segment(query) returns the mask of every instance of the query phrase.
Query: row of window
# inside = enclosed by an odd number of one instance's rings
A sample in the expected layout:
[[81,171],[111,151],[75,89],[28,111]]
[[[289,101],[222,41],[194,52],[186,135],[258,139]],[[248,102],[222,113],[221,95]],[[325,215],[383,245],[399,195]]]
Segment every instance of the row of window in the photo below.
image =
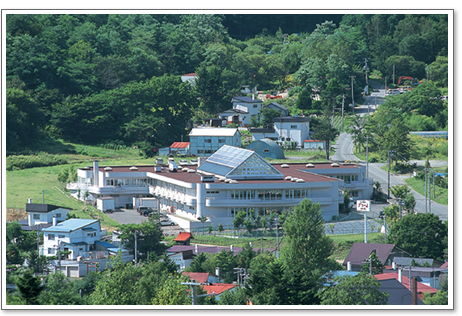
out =
[[255,216],[259,215],[259,216],[263,217],[264,216],[270,216],[272,213],[281,214],[285,211],[290,210],[288,211],[293,211],[293,207],[265,207],[251,208],[247,208],[241,207],[243,208],[232,208],[230,209],[230,213],[231,217],[235,217],[240,211],[242,211],[246,212],[246,215],[249,216],[249,211],[253,210],[255,212]]
[[[41,218],[40,214],[33,214],[33,219],[35,220],[39,220]],[[57,213],[55,214],[56,218],[61,218],[61,213]]]
[[[55,240],[55,236],[57,235],[53,234],[48,234],[48,240]],[[67,236],[59,234],[58,237],[59,238],[64,238]]]
[[358,180],[358,175],[338,175],[335,177],[342,180],[346,183],[357,182]]
[[[224,139],[218,139],[218,143],[224,143],[227,141]],[[204,143],[211,143],[211,139],[204,139]]]
[[[281,200],[283,195],[282,190],[237,190],[235,191],[231,191],[231,199],[242,200],[255,199],[256,195],[261,201]],[[305,198],[309,193],[309,189],[296,189],[292,190],[285,190],[285,199],[294,199]]]
[[149,178],[145,178],[141,179],[106,179],[106,186],[116,186],[133,185],[137,185],[135,186],[142,185],[155,185],[156,181],[155,179]]

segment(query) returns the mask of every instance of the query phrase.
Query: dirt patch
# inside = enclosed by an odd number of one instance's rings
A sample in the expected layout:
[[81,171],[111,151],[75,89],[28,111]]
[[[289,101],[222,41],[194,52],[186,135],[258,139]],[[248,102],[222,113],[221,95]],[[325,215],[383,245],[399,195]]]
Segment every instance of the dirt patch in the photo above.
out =
[[27,214],[25,210],[23,209],[21,209],[7,208],[6,216],[6,220],[9,222],[14,221],[19,221],[27,218]]

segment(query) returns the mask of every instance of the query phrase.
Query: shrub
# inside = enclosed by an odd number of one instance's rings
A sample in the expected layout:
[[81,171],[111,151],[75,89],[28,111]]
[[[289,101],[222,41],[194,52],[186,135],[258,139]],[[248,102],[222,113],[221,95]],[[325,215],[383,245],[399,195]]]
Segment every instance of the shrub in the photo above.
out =
[[36,155],[12,155],[7,157],[6,162],[6,169],[9,171],[14,170],[31,168],[38,167],[42,167],[66,164],[67,162],[66,158],[62,157],[58,155],[53,155],[43,152],[41,152]]

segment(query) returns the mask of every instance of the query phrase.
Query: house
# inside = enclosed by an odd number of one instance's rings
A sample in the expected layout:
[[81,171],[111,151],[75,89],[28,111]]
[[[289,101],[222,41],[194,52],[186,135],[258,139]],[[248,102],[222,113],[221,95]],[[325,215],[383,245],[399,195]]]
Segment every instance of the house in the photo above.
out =
[[254,141],[264,139],[266,138],[274,141],[278,141],[279,137],[274,128],[250,128],[250,132],[252,135],[252,140]]
[[182,82],[188,82],[191,86],[195,86],[196,82],[196,81],[198,78],[195,73],[189,73],[187,74],[181,75],[181,78]]
[[187,275],[191,280],[195,280],[195,282],[205,285],[210,285],[219,281],[219,278],[215,276],[208,273],[187,272],[186,272],[182,272],[183,275]]
[[255,151],[257,154],[264,158],[279,159],[285,159],[284,153],[281,147],[274,141],[270,139],[264,138],[266,139],[261,139],[253,142],[249,144],[246,148],[246,149]]
[[42,254],[46,256],[55,256],[58,251],[70,252],[66,255],[66,259],[77,260],[77,257],[82,256],[95,249],[95,242],[100,240],[101,229],[99,220],[91,219],[70,219],[60,223],[58,223],[54,220],[53,225],[42,230],[44,234],[44,241]]
[[227,123],[226,119],[224,118],[206,118],[205,121],[205,125],[208,127],[226,127]]
[[65,221],[71,209],[69,208],[48,204],[26,203],[27,220],[20,221],[22,226],[23,230],[39,230],[53,225],[53,218],[56,218],[56,221],[59,222]]
[[289,115],[289,112],[287,108],[281,105],[276,102],[269,103],[271,104],[266,105],[266,107],[274,109],[280,112],[281,114],[281,116],[285,117]]
[[224,145],[234,146],[237,147],[241,147],[241,135],[237,128],[193,128],[189,134],[190,140],[190,154],[196,156],[209,156],[214,153]]
[[[378,274],[374,275],[375,278],[380,281],[387,280],[396,280],[409,290],[411,290],[410,285],[409,278],[403,275],[404,273],[401,274],[397,273],[381,273],[383,274]],[[432,295],[433,295],[438,291],[437,289],[424,284],[420,282],[417,282],[417,295],[418,299],[422,300],[423,296],[423,293],[427,293],[428,292]]]
[[400,249],[393,244],[362,243],[354,243],[342,265],[348,269],[346,270],[357,271],[361,271],[363,265],[365,265],[371,253],[375,250],[378,258],[384,266],[392,264],[394,258],[397,257],[411,256],[410,254]]
[[190,142],[174,142],[170,147],[170,154],[176,155],[180,154],[188,156],[190,155]]
[[167,256],[177,265],[178,269],[178,271],[182,271],[183,270],[189,266],[193,260],[193,251],[191,250],[184,250],[186,251],[172,252],[167,252]]
[[193,238],[191,233],[184,232],[180,232],[179,235],[172,241],[175,241],[175,244],[180,245],[190,245],[190,239],[194,239]]
[[317,140],[312,140],[308,139],[303,141],[303,147],[304,149],[319,150],[323,150],[325,147],[325,141]]
[[226,120],[228,124],[233,123],[238,124],[241,126],[250,126],[252,116],[257,117],[262,109],[262,101],[253,97],[242,96],[240,97],[233,97],[231,101],[232,103],[232,108],[223,112],[219,113],[219,117]]
[[220,295],[226,291],[231,290],[236,286],[236,284],[216,283],[209,285],[204,285],[202,286],[203,288],[207,293],[208,294],[216,294],[215,299],[218,300],[220,299]]
[[293,117],[287,116],[285,117],[281,117],[273,118],[272,123],[273,121],[275,131],[279,136],[279,140],[282,144],[290,146],[292,141],[295,143],[296,147],[301,148],[304,140],[310,139],[309,134],[311,117]]

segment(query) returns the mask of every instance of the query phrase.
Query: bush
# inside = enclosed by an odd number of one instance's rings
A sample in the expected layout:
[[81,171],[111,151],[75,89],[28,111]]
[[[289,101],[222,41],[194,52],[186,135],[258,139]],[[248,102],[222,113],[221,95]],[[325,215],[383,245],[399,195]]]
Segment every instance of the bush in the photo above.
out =
[[67,162],[66,158],[62,157],[58,155],[53,155],[43,152],[41,152],[36,155],[12,155],[7,157],[6,162],[6,170],[10,171],[13,170],[24,169],[38,167],[42,167],[66,164]]

